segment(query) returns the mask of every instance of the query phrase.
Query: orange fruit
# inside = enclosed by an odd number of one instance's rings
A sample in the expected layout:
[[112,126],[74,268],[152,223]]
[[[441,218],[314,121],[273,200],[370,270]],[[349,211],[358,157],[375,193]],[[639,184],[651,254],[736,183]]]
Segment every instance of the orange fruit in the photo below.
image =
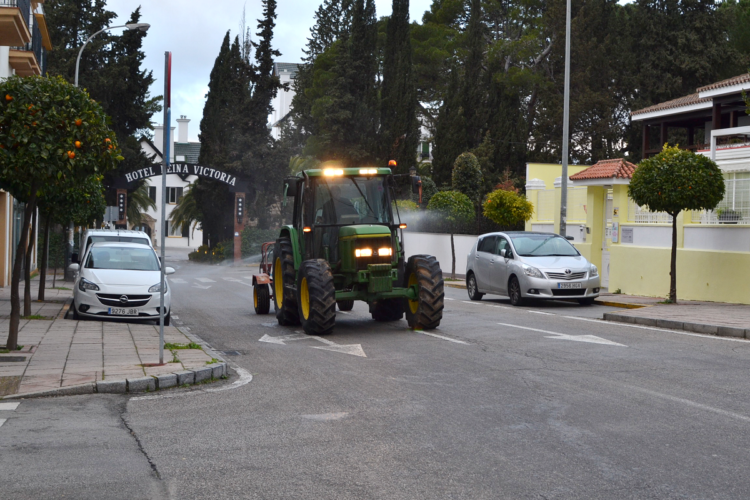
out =
[[74,159],[75,157],[75,152],[73,151],[68,151],[67,154],[70,159]]
[[32,121],[32,126],[36,126],[37,124],[37,123],[35,120],[33,123]]
[[105,142],[108,143],[112,142],[111,141],[109,138],[105,138]]
[[79,141],[75,141],[75,146],[76,148],[80,148],[81,146],[81,142]]
[[6,94],[5,98],[7,102],[8,101],[9,101],[13,100],[13,98],[10,94]]
[[110,144],[108,147],[109,149],[113,149],[113,146]]
[[82,120],[80,119],[76,119],[75,121],[75,125],[78,126],[80,126],[82,124]]

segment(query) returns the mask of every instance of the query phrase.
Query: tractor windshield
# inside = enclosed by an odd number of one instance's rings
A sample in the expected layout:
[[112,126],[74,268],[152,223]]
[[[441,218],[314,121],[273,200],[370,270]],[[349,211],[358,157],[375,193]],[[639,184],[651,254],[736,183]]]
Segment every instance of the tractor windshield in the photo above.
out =
[[315,225],[322,225],[391,224],[392,219],[385,181],[385,177],[371,176],[345,176],[329,178],[319,177],[315,183],[315,196],[314,203]]

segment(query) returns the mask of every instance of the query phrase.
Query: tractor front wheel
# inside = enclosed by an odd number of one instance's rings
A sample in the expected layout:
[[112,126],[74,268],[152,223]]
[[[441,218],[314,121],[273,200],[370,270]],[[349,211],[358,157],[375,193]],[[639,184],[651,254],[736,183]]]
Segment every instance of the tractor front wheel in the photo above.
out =
[[412,329],[430,330],[438,327],[442,318],[444,306],[444,283],[441,269],[437,260],[434,256],[422,255],[414,255],[408,259],[405,274],[405,287],[411,287],[418,284],[418,292],[416,300],[405,300],[405,309],[407,322]]
[[253,288],[253,293],[254,309],[257,314],[268,314],[270,309],[270,295],[268,285],[264,284],[257,285],[257,283]]
[[279,324],[283,326],[295,326],[300,324],[296,299],[293,288],[295,281],[295,276],[293,250],[291,242],[288,238],[279,238],[276,242],[273,254],[275,258],[273,266],[274,301],[276,318]]
[[303,262],[300,268],[297,290],[297,301],[299,305],[299,316],[303,328],[306,333],[312,335],[323,335],[331,333],[335,324],[336,311],[335,288],[332,273],[328,262],[322,259],[315,259]]
[[341,311],[351,311],[353,308],[354,304],[354,300],[342,300],[337,302],[338,308]]

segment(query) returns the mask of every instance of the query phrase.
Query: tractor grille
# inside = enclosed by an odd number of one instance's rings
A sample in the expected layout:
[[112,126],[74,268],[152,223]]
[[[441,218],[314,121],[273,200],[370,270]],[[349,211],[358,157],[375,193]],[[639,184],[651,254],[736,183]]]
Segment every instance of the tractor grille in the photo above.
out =
[[581,279],[585,278],[587,272],[575,272],[568,274],[564,273],[546,272],[547,277],[550,279],[561,280],[565,280],[567,281]]
[[145,305],[151,299],[151,295],[126,295],[127,301],[122,303],[121,298],[125,294],[96,294],[99,300],[103,305],[118,307],[137,307]]
[[385,238],[370,238],[358,240],[356,244],[355,248],[359,249],[364,248],[371,248],[374,254],[370,257],[362,257],[356,258],[357,270],[367,270],[369,264],[391,264],[394,256],[378,256],[378,249],[386,247],[391,248],[392,244],[390,236]]

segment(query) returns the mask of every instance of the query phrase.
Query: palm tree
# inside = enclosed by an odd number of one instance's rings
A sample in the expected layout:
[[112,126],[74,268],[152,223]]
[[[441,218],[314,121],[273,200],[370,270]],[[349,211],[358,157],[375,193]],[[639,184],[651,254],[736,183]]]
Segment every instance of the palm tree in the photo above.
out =
[[293,175],[298,173],[304,170],[318,168],[320,161],[312,157],[295,156],[290,159],[289,166],[289,172]]
[[143,214],[149,209],[156,210],[156,202],[149,197],[149,190],[145,180],[141,180],[135,190],[128,194],[127,209],[127,218],[129,223],[133,226],[140,226],[143,222]]
[[178,200],[177,205],[173,211],[171,212],[170,219],[173,225],[181,227],[190,227],[192,224],[192,230],[193,233],[200,221],[201,214],[197,206],[195,198],[192,191],[193,184],[190,184],[185,188],[183,196]]

